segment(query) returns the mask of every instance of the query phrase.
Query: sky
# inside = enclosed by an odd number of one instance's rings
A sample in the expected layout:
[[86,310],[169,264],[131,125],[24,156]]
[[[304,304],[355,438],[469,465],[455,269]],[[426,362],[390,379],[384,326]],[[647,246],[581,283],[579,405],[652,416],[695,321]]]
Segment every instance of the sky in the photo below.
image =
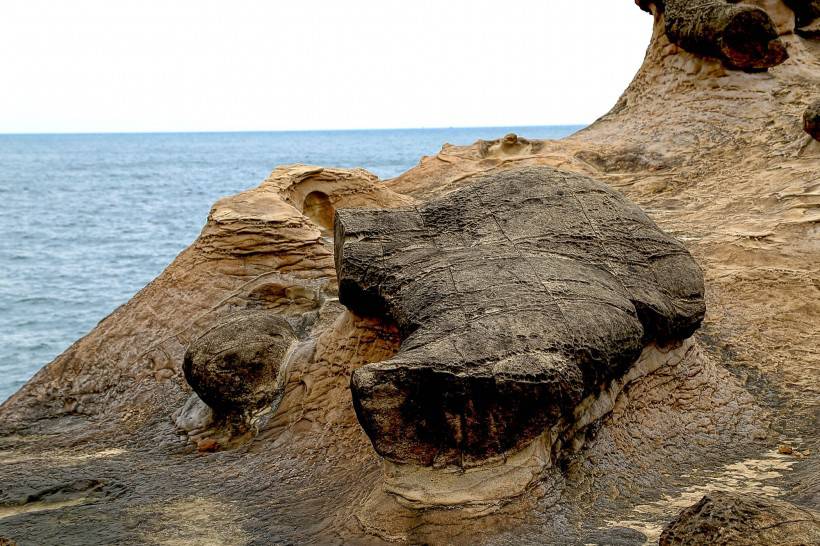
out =
[[0,133],[204,131],[241,131],[588,124],[611,108],[642,62],[653,20],[628,0],[493,0],[222,0],[3,0],[0,15]]

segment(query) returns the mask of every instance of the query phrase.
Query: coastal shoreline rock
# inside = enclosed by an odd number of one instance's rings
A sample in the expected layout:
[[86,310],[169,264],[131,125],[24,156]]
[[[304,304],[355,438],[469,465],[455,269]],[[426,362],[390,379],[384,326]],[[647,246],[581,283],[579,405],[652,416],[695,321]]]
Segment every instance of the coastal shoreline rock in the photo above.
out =
[[659,230],[634,204],[595,180],[542,167],[525,167],[475,179],[471,185],[418,208],[368,211],[340,210],[336,217],[336,262],[340,302],[355,312],[386,317],[397,324],[403,340],[400,351],[392,360],[356,369],[351,380],[354,407],[378,454],[394,462],[438,467],[456,465],[467,468],[520,449],[562,419],[570,417],[581,400],[629,370],[645,345],[675,343],[691,336],[705,315],[702,272],[682,245]]
[[[681,509],[717,486],[749,498],[788,498],[808,509],[819,507],[816,411],[820,373],[816,351],[820,257],[815,242],[820,213],[817,182],[818,143],[803,131],[801,119],[820,82],[819,21],[797,16],[782,0],[753,0],[768,15],[790,57],[765,71],[734,70],[719,58],[686,50],[667,36],[664,12],[656,10],[645,61],[610,113],[566,139],[535,141],[525,135],[463,145],[447,145],[395,179],[382,181],[363,170],[291,165],[276,168],[259,187],[217,201],[199,238],[157,278],[46,367],[0,408],[0,537],[43,546],[138,545],[156,541],[247,545],[261,543],[447,544],[654,543]],[[474,183],[479,177],[528,165],[583,175],[622,193],[666,233],[680,241],[703,269],[707,315],[691,339],[656,350],[641,340],[634,355],[672,355],[689,344],[687,354],[618,386],[647,365],[642,357],[619,379],[599,384],[570,417],[581,428],[534,441],[477,465],[423,466],[380,459],[357,419],[350,390],[351,375],[395,358],[409,334],[387,317],[357,315],[339,304],[330,220],[339,209],[356,209],[366,219],[369,209],[421,209]],[[235,313],[250,309],[284,316],[299,339],[278,407],[253,421],[256,433],[238,449],[223,450],[204,430],[212,426],[213,413],[192,391],[182,372],[183,353],[195,338]],[[472,496],[460,494],[473,478],[498,480]],[[424,478],[460,477],[433,488]],[[71,485],[109,484],[98,489]]]
[[232,426],[244,428],[253,413],[281,398],[286,380],[288,359],[297,339],[289,323],[283,318],[264,311],[251,311],[234,314],[204,333],[191,344],[185,354],[182,367],[187,382],[204,402],[213,409],[217,420],[235,421]]
[[788,58],[788,53],[768,13],[759,7],[746,4],[741,5],[728,3],[724,0],[710,0],[698,2],[687,0],[666,0],[650,1],[638,0],[639,5],[646,11],[656,10],[663,13],[666,34],[671,42],[692,53],[721,59],[728,68],[750,71],[766,70],[782,63]]
[[803,130],[815,140],[820,141],[820,99],[817,99],[807,107],[803,115]]
[[398,463],[384,459],[384,490],[395,497],[400,505],[417,510],[439,509],[457,507],[480,513],[497,508],[524,494],[550,470],[559,466],[563,458],[569,457],[583,446],[583,432],[589,427],[593,427],[613,411],[620,396],[632,383],[653,373],[661,368],[679,365],[687,359],[700,359],[700,350],[691,337],[677,346],[662,348],[652,345],[647,346],[636,361],[623,376],[611,380],[605,388],[584,398],[575,408],[571,416],[561,419],[528,444],[515,452],[492,458],[477,466],[466,468],[457,465],[435,468],[414,464]]

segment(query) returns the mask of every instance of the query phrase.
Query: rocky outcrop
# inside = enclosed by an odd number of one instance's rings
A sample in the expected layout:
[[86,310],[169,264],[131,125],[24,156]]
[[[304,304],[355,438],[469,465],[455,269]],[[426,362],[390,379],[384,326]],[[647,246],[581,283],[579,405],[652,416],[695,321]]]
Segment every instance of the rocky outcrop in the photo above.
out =
[[[296,316],[316,312],[325,299],[335,297],[335,275],[330,232],[306,215],[317,211],[316,201],[332,206],[383,207],[412,204],[414,199],[397,194],[377,182],[377,178],[363,169],[337,169],[303,165],[278,166],[258,187],[216,201],[199,236],[162,274],[39,373],[25,389],[11,398],[3,415],[6,420],[24,420],[52,414],[96,415],[102,412],[130,411],[145,404],[134,399],[158,394],[138,385],[176,389],[185,384],[181,366],[186,349],[199,335],[224,321],[226,317],[244,309],[255,309]],[[332,217],[333,209],[320,213]]]
[[482,140],[478,142],[479,152],[482,158],[501,158],[518,157],[536,154],[541,150],[543,143],[539,141],[533,141],[519,136],[514,133],[509,133],[502,138],[488,141]]
[[724,492],[713,492],[705,496],[696,504],[682,511],[666,528],[660,538],[659,546],[691,546],[708,544],[715,546],[758,546],[807,545],[820,543],[820,513],[780,500],[762,497],[752,497]]
[[796,18],[796,23],[797,27],[804,27],[820,17],[820,0],[785,0],[785,3],[794,11]]
[[820,141],[820,98],[808,106],[803,114],[803,119],[802,117],[804,131],[814,139]]
[[659,230],[635,205],[613,190],[590,179],[545,168],[528,167],[479,178],[468,187],[418,208],[380,211],[340,210],[336,226],[336,264],[341,302],[357,313],[382,315],[397,323],[403,339],[401,351],[391,360],[363,367],[354,373],[351,384],[356,412],[379,454],[393,461],[440,466],[472,466],[527,445],[562,418],[572,416],[580,401],[629,369],[645,345],[686,339],[695,331],[704,315],[703,282],[699,268],[682,245]]
[[217,419],[232,421],[232,425],[241,427],[247,423],[252,413],[282,397],[285,382],[287,360],[297,340],[289,323],[280,317],[264,311],[249,311],[235,314],[203,334],[190,345],[184,356],[182,368],[188,383],[202,400],[213,409]]

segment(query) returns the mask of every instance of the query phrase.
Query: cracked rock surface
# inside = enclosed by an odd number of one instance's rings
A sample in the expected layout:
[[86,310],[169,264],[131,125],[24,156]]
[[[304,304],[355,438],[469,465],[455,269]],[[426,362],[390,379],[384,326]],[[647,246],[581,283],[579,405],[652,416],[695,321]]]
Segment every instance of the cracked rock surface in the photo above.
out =
[[816,100],[808,106],[803,115],[803,125],[804,131],[810,135],[814,139],[820,141],[820,99]]
[[394,210],[338,211],[336,225],[336,256],[340,301],[356,313],[380,313],[396,322],[403,339],[399,354],[387,361],[368,365],[354,372],[351,384],[356,411],[377,452],[390,460],[425,465],[471,465],[522,447],[563,418],[571,419],[577,403],[626,371],[646,345],[688,338],[704,318],[703,277],[699,267],[681,244],[661,231],[641,210],[616,191],[589,178],[544,167],[526,167],[479,178],[472,185],[420,207]]
[[[762,73],[730,69],[719,59],[687,51],[667,36],[663,12],[653,8],[652,36],[644,63],[611,111],[589,127],[566,139],[538,141],[509,136],[468,145],[447,145],[396,179],[382,181],[363,170],[294,165],[279,167],[257,187],[216,202],[198,239],[152,282],[44,368],[0,408],[0,536],[20,546],[350,544],[557,545],[598,544],[633,546],[657,543],[665,527],[685,508],[721,489],[752,499],[778,499],[815,512],[820,506],[820,443],[817,420],[820,399],[819,316],[820,143],[803,132],[803,113],[816,98],[820,74],[820,19],[795,14],[789,6],[817,1],[748,0],[772,17],[790,58]],[[385,467],[359,423],[351,400],[350,379],[356,369],[391,360],[409,335],[387,319],[355,315],[338,302],[330,219],[338,209],[418,208],[474,184],[479,177],[518,167],[541,165],[584,175],[623,193],[667,233],[682,242],[704,270],[707,316],[692,338],[618,392],[607,415],[576,434],[564,460],[548,469],[521,495],[486,513],[451,505],[443,509],[410,509],[386,489]],[[253,436],[235,449],[198,450],[210,413],[192,392],[181,369],[186,348],[202,333],[247,308],[280,315],[292,325],[299,338],[277,411],[258,416]],[[476,468],[439,468],[397,464],[425,476],[505,470],[505,464],[486,463]],[[792,541],[791,526],[780,525],[779,545]],[[459,57],[444,51],[440,60],[458,68]],[[579,29],[578,44],[584,44],[583,21],[567,21]],[[546,70],[540,56],[531,69]]]
[[196,339],[185,353],[182,368],[187,381],[198,395],[221,417],[235,416],[242,419],[252,412],[274,401],[276,397],[281,395],[284,384],[279,377],[289,351],[297,340],[289,323],[280,317],[265,311],[245,311],[231,316]]
[[820,543],[820,515],[817,511],[797,506],[788,502],[766,498],[755,498],[727,492],[716,492],[705,496],[697,503],[681,512],[666,528],[660,538],[659,546],[677,546],[709,544],[715,546],[748,546],[816,544]]

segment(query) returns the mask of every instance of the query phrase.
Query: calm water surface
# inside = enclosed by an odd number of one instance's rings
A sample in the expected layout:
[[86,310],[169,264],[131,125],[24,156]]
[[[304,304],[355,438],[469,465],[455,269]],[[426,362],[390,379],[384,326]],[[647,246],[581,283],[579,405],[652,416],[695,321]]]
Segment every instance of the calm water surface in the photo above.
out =
[[364,167],[386,180],[416,165],[421,156],[435,154],[444,142],[465,145],[479,139],[493,139],[512,131],[529,138],[560,138],[578,130],[580,126],[523,127],[313,132],[75,135],[0,135],[0,402],[6,399],[35,373],[156,276],[197,236],[215,199],[258,185],[276,165],[297,162],[339,167]]

